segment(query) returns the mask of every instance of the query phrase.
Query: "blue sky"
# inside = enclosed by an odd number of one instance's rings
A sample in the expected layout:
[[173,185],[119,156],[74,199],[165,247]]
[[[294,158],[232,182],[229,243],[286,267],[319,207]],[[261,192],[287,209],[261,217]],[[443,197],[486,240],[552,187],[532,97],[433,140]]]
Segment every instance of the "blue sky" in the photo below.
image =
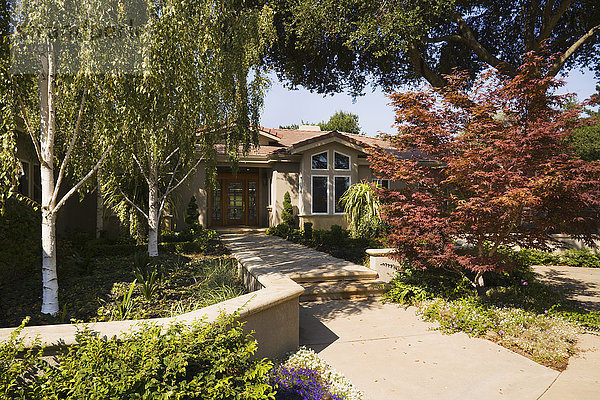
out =
[[[361,128],[367,134],[373,136],[380,132],[393,133],[394,114],[388,99],[381,90],[372,90],[367,88],[365,95],[357,98],[353,101],[350,95],[343,93],[325,96],[310,92],[302,88],[295,90],[286,89],[277,79],[276,75],[271,73],[272,85],[265,99],[265,105],[261,119],[261,125],[270,128],[277,128],[281,125],[288,125],[305,121],[315,123],[328,119],[334,113],[339,110],[350,112],[358,115]],[[595,91],[596,80],[593,73],[588,70],[582,71],[572,71],[565,77],[566,85],[560,92],[567,93],[576,93],[580,101],[589,98]]]

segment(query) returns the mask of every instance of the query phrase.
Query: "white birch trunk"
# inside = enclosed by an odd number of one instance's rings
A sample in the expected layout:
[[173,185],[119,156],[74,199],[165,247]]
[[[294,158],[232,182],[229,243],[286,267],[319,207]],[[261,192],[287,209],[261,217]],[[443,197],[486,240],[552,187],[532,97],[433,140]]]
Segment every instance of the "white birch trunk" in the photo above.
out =
[[58,295],[58,282],[56,266],[56,241],[55,228],[56,216],[52,199],[55,187],[54,178],[54,165],[53,161],[54,155],[55,111],[54,86],[54,68],[53,49],[50,47],[45,49],[41,57],[41,69],[39,77],[40,105],[40,138],[41,156],[44,161],[41,165],[42,209],[42,289],[42,302],[41,313],[53,315],[57,314],[59,310]]
[[157,169],[153,159],[150,162],[148,177],[149,185],[149,197],[148,220],[149,231],[148,236],[148,253],[150,257],[154,257],[158,256],[158,239],[160,215],[159,216],[160,207],[159,203],[158,182]]

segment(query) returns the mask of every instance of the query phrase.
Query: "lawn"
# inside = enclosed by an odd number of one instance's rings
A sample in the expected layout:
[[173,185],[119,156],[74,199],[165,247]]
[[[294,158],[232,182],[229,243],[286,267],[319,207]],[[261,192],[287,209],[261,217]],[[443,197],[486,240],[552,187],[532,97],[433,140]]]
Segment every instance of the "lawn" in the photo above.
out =
[[4,284],[1,292],[0,327],[18,326],[25,317],[30,316],[29,325],[68,323],[73,320],[86,322],[164,317],[173,316],[244,294],[245,289],[237,277],[237,262],[226,251],[210,230],[205,230],[202,234],[190,241],[173,241],[182,238],[172,237],[166,238],[172,241],[164,244],[162,253],[157,260],[145,260],[143,250],[131,245],[115,244],[105,244],[94,246],[70,242],[63,243],[58,266],[60,310],[59,315],[52,317],[39,313],[41,305],[41,278],[39,273],[23,276],[19,279],[12,279]]

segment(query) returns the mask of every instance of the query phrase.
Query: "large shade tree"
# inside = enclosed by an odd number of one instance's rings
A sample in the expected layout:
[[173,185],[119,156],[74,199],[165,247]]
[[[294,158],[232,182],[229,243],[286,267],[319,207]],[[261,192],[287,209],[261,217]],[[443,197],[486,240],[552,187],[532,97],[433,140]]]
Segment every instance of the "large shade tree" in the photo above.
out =
[[261,73],[261,60],[272,33],[272,12],[265,6],[242,4],[230,0],[164,1],[149,2],[150,17],[149,28],[143,37],[145,70],[143,75],[126,77],[118,82],[117,102],[122,113],[119,117],[127,134],[122,139],[122,150],[111,157],[107,173],[102,174],[104,195],[123,219],[130,219],[132,211],[147,224],[149,256],[158,256],[158,241],[161,217],[176,191],[192,174],[202,160],[207,169],[209,184],[214,177],[217,146],[229,155],[233,163],[237,160],[239,150],[246,151],[257,141],[257,129],[266,81]]
[[[422,268],[447,268],[459,271],[471,271],[474,284],[481,293],[484,287],[483,272],[503,268],[498,248],[515,245],[545,249],[552,241],[552,234],[566,232],[589,242],[595,233],[600,210],[600,162],[582,160],[575,152],[571,144],[574,130],[582,121],[577,117],[582,107],[561,108],[570,97],[551,94],[560,84],[553,77],[541,76],[555,61],[545,62],[543,57],[529,53],[513,78],[503,79],[494,72],[472,83],[466,73],[444,77],[449,83],[443,88],[429,88],[413,92],[395,93],[391,97],[396,113],[397,134],[390,139],[403,153],[373,152],[372,167],[380,176],[404,182],[406,188],[396,191],[380,190],[383,218],[390,226],[388,241],[399,250],[398,257]],[[467,247],[459,250],[454,244],[460,239]]]
[[522,54],[540,48],[544,42],[552,52],[561,54],[545,71],[548,76],[553,76],[562,70],[584,66],[600,73],[600,10],[597,0],[411,0],[271,0],[276,8],[277,41],[270,53],[270,59],[281,77],[285,78],[293,85],[301,85],[319,92],[334,92],[350,90],[358,94],[371,79],[385,88],[393,88],[423,78],[436,87],[444,86],[447,82],[443,75],[457,67],[474,75],[487,67],[495,67],[510,76],[515,76],[522,61]]

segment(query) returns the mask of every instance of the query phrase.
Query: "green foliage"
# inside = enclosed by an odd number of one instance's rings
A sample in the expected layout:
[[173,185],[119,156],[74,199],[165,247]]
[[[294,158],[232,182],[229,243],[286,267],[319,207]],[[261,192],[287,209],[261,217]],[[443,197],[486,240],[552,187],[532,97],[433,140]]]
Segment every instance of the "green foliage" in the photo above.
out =
[[41,219],[40,212],[31,208],[28,204],[15,198],[11,198],[6,201],[4,213],[0,215],[0,284],[37,273],[41,262],[41,245],[40,241],[41,231]]
[[123,294],[121,299],[116,301],[117,306],[113,315],[113,320],[124,320],[129,319],[133,310],[134,306],[134,300],[132,296],[136,286],[136,280],[134,280]]
[[94,259],[88,254],[82,256],[79,252],[75,252],[71,258],[71,263],[74,268],[82,275],[90,275],[93,273],[95,266]]
[[[451,0],[419,0],[409,3],[401,1],[382,4],[379,0],[280,0],[275,2],[277,39],[270,49],[269,60],[280,76],[285,77],[291,86],[301,85],[308,89],[323,93],[348,91],[360,95],[368,84],[376,84],[388,90],[418,83],[423,78],[437,86],[445,84],[443,74],[448,74],[455,70],[467,70],[472,76],[501,61],[511,73],[518,68],[523,54],[546,43],[552,54],[563,54],[575,40],[600,23],[600,15],[595,0],[586,0],[563,3],[565,7],[557,7],[555,1],[543,0],[530,9],[531,3],[527,1],[480,1],[462,2]],[[566,62],[566,69],[584,66],[596,71],[600,69],[596,46],[596,35],[591,35]],[[548,23],[548,11],[558,23]],[[519,13],[513,10],[528,10]],[[539,35],[545,29],[547,34]]]
[[146,252],[138,252],[134,257],[134,273],[136,280],[140,285],[140,289],[142,294],[146,300],[150,301],[157,290],[163,276],[162,271],[162,265],[154,263],[150,258]]
[[40,370],[46,369],[47,365],[42,358],[43,350],[40,346],[41,342],[39,338],[34,339],[32,346],[25,347],[24,338],[20,335],[24,327],[28,322],[30,318],[26,318],[19,327],[12,332],[8,340],[4,342],[0,342],[0,398],[8,400],[13,399],[35,399],[39,398],[42,388],[35,376]]
[[571,249],[562,251],[551,252],[534,249],[521,249],[517,251],[503,248],[498,251],[510,261],[516,265],[522,266],[543,265],[562,265],[579,267],[600,268],[600,254],[591,251],[586,249],[582,250]]
[[297,130],[299,129],[299,125],[297,124],[292,124],[288,125],[282,126],[280,124],[279,129],[284,129]]
[[291,197],[289,192],[285,192],[283,200],[283,204],[282,202],[283,208],[281,218],[284,224],[288,225],[292,230],[296,225],[296,220],[294,214],[293,207],[291,201]]
[[322,131],[334,131],[357,134],[361,134],[361,129],[359,125],[359,119],[358,115],[343,111],[338,111],[334,114],[333,114],[327,122],[322,121],[318,124]]
[[303,225],[303,238],[306,240],[311,240],[313,237],[313,224],[310,222],[305,222]]
[[565,295],[537,282],[527,266],[522,266],[509,273],[490,273],[486,278],[489,287],[485,296],[478,296],[468,279],[455,272],[445,272],[438,269],[432,270],[421,270],[405,266],[391,284],[393,288],[384,296],[389,300],[403,304],[417,306],[424,319],[440,323],[440,330],[447,333],[464,332],[470,335],[490,339],[508,348],[517,348],[534,360],[548,366],[558,369],[564,369],[570,356],[574,353],[574,346],[576,335],[581,327],[592,330],[600,330],[600,313],[583,310],[574,302],[568,300]]
[[186,223],[191,227],[196,227],[199,225],[198,220],[198,218],[200,214],[198,211],[198,207],[195,196],[192,196],[188,204],[187,210],[187,214],[185,220]]
[[392,280],[390,289],[384,296],[391,301],[409,305],[414,305],[424,300],[439,297],[454,299],[461,297],[472,291],[470,282],[462,275],[454,271],[447,271],[442,269],[428,270],[413,268],[408,265],[403,265],[396,277]]
[[382,247],[382,243],[374,239],[356,238],[351,238],[348,231],[343,229],[338,225],[332,225],[330,230],[313,230],[311,223],[305,223],[305,230],[290,229],[286,224],[281,224],[271,227],[267,230],[267,234],[281,237],[287,240],[297,243],[305,245],[330,254],[335,257],[347,260],[355,263],[362,264],[365,258],[365,250],[369,248],[378,248]]
[[373,186],[366,182],[361,182],[353,185],[341,196],[340,201],[343,206],[353,237],[358,238],[374,238],[383,230],[383,223],[380,217],[380,202]]
[[[0,393],[6,394],[3,398],[22,398],[21,393],[37,399],[131,399],[135,398],[228,399],[253,400],[274,398],[273,390],[266,382],[267,373],[273,365],[268,361],[252,359],[258,345],[233,318],[223,316],[212,324],[197,322],[191,325],[173,324],[166,329],[148,324],[124,334],[120,339],[99,337],[86,327],[78,332],[76,344],[56,355],[57,365],[52,367],[41,360],[41,352],[35,350],[22,361],[13,366],[10,375],[0,374]],[[0,345],[0,354],[6,354],[16,359],[15,353],[20,346],[13,341]],[[30,372],[40,368],[44,372],[27,380],[16,373],[24,371]],[[2,356],[0,364],[10,360]]]

